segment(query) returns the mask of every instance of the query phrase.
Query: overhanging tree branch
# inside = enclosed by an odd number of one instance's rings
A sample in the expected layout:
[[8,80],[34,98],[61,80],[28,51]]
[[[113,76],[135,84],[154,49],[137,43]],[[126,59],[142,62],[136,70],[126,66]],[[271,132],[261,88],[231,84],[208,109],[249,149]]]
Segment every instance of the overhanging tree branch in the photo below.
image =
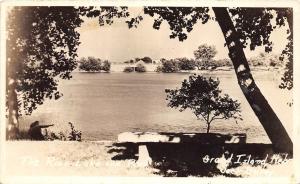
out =
[[215,14],[217,22],[219,24],[225,39],[229,52],[229,56],[232,60],[239,85],[248,102],[264,128],[267,134],[274,146],[278,151],[282,151],[292,153],[293,148],[293,144],[288,134],[277,116],[261,92],[255,83],[253,78],[241,44],[239,38],[232,21],[226,8],[220,7],[214,7],[213,10]]

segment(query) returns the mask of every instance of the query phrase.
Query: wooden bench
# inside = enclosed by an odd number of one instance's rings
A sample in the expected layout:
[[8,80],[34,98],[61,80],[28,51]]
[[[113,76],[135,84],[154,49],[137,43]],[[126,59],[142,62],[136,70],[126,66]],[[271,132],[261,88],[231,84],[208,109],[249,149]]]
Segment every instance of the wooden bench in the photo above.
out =
[[208,144],[214,145],[215,144],[246,144],[246,134],[224,134],[208,133],[210,134],[202,133],[183,133],[149,132],[124,132],[118,135],[118,143],[134,143],[138,145],[138,157],[137,164],[140,166],[147,166],[152,164],[152,159],[149,154],[149,152],[147,148],[147,144],[152,143],[150,144],[157,143],[169,143],[173,144],[186,143],[199,143],[199,145]]

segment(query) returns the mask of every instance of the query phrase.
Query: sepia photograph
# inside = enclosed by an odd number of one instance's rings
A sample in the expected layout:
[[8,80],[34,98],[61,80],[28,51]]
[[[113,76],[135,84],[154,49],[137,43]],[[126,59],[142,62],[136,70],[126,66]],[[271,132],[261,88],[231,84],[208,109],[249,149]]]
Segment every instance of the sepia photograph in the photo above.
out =
[[298,38],[296,26],[300,2],[292,1],[273,3],[231,3],[227,2],[201,3],[185,1],[131,2],[122,1],[113,3],[97,1],[90,2],[28,1],[22,3],[3,1],[1,7],[1,121],[0,183],[106,183],[187,182],[208,184],[236,179],[253,183],[297,183],[295,157],[298,134],[295,110],[298,104],[294,84],[296,47],[294,41]]

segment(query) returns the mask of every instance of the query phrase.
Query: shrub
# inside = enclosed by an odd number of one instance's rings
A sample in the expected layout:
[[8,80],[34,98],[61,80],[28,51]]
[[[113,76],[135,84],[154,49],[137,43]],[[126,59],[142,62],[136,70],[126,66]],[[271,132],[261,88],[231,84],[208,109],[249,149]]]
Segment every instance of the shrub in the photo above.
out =
[[61,131],[57,134],[53,132],[46,129],[45,130],[44,140],[52,141],[53,140],[70,141],[80,141],[83,139],[81,138],[82,134],[81,131],[76,130],[74,126],[71,122],[67,123],[69,124],[71,130],[70,131],[68,134],[68,135],[65,133]]
[[136,72],[146,72],[146,70],[145,66],[141,64],[137,64],[136,68],[135,69]]
[[127,66],[129,67],[125,67],[123,71],[124,72],[125,72],[129,73],[134,71],[134,69],[135,68],[131,67]]
[[163,68],[162,70],[162,66],[158,65],[160,66],[157,66],[156,70],[155,68],[155,72],[162,72]]
[[71,131],[68,136],[68,137],[70,141],[81,141],[81,135],[82,135],[81,131],[79,131],[75,129],[73,124],[70,122],[69,123],[71,130]]
[[101,71],[102,70],[106,72],[109,72],[111,68],[111,64],[108,60],[104,60],[106,61],[103,61],[103,63],[101,67]]
[[149,57],[145,57],[143,58],[140,59],[145,63],[148,64],[152,63],[152,59]]

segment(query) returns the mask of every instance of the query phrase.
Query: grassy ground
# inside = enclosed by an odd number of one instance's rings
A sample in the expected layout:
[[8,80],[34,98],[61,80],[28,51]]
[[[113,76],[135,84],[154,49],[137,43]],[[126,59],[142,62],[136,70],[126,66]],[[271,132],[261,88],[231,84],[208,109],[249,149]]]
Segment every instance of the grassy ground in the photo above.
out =
[[259,165],[243,164],[229,168],[226,174],[222,174],[220,171],[224,166],[224,162],[219,164],[205,164],[201,167],[194,167],[190,165],[186,162],[179,159],[175,161],[171,159],[163,158],[154,162],[153,166],[145,167],[137,167],[135,154],[130,158],[124,158],[114,159],[124,147],[115,147],[113,142],[80,142],[58,141],[49,141],[45,142],[39,141],[7,141],[5,144],[5,176],[81,176],[199,176],[203,177],[212,176],[224,177],[229,176],[240,177],[263,176],[292,176],[292,160],[289,159],[280,164],[266,164],[264,168]]

